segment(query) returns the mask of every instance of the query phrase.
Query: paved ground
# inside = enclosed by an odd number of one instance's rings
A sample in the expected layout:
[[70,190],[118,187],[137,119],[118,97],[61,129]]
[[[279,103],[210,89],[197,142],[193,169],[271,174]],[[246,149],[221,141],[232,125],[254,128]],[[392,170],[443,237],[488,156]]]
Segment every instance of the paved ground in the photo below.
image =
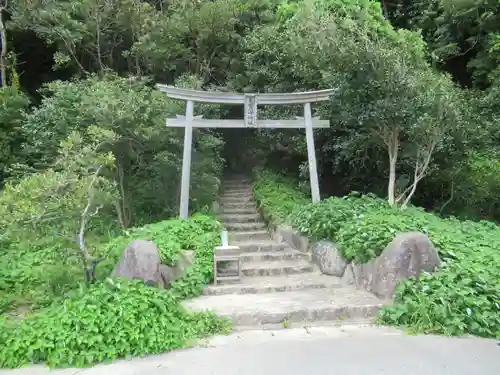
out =
[[301,328],[275,331],[250,331],[212,339],[202,347],[128,361],[121,361],[108,365],[101,365],[88,369],[64,369],[50,372],[42,367],[6,371],[0,369],[0,375],[40,375],[44,374],[67,375],[205,375],[213,374],[222,375],[256,375],[261,374],[284,375],[328,375],[332,374],[359,375],[500,375],[500,348],[496,341],[471,338],[448,338],[429,336],[407,336],[398,331],[385,328],[346,326],[348,327],[316,327],[305,329]]

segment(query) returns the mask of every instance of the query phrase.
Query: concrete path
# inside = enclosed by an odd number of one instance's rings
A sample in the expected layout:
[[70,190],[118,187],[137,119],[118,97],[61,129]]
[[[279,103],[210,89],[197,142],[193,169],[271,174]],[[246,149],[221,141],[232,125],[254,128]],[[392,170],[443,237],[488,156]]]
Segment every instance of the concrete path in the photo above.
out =
[[0,375],[43,375],[47,374],[64,375],[213,375],[254,375],[261,374],[284,375],[328,375],[332,374],[355,375],[500,375],[500,347],[496,341],[471,338],[449,338],[430,336],[408,336],[399,331],[387,328],[346,326],[344,327],[313,327],[306,329],[302,328],[274,331],[248,331],[224,337],[217,337],[205,343],[205,346],[161,355],[127,361],[118,361],[109,365],[99,365],[89,369],[69,369],[50,371],[42,367],[13,370],[0,370]]

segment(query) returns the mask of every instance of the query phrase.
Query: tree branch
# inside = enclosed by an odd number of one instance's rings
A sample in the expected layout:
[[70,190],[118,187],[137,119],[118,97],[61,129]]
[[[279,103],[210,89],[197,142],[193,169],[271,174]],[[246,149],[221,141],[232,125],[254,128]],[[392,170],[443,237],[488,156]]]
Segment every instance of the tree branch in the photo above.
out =
[[80,228],[78,236],[78,242],[82,258],[85,262],[85,267],[88,262],[95,262],[95,258],[91,256],[85,244],[84,237],[86,227],[89,218],[95,216],[99,211],[102,207],[102,205],[97,207],[94,212],[90,212],[92,206],[94,195],[94,191],[93,189],[98,177],[101,170],[104,166],[100,165],[94,174],[92,180],[88,186],[87,199],[87,204],[81,216],[81,221]]
[[422,154],[419,149],[417,154],[417,158],[414,175],[414,180],[411,186],[411,189],[405,199],[402,205],[402,208],[406,208],[415,192],[417,187],[418,182],[424,178],[427,173],[428,167],[434,150],[437,144],[437,137],[434,137],[431,141],[425,153],[424,152],[425,156],[423,162],[421,162],[420,157]]

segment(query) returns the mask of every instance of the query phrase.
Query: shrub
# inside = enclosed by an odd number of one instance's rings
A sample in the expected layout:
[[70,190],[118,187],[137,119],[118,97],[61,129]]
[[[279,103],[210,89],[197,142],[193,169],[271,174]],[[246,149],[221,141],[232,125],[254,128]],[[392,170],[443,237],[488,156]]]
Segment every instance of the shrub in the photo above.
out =
[[173,283],[172,290],[180,297],[189,297],[201,294],[203,287],[213,279],[213,248],[219,244],[221,224],[209,216],[201,215],[195,215],[188,220],[169,220],[128,230],[125,235],[116,238],[100,250],[100,255],[107,257],[98,267],[97,272],[100,279],[104,278],[109,275],[127,245],[134,240],[140,239],[153,241],[158,247],[163,264],[174,264],[178,259],[182,250],[195,250],[195,261],[188,271],[184,278]]
[[497,272],[500,267],[500,229],[492,223],[459,222],[458,220],[436,220],[429,230],[431,239],[438,248],[439,252],[445,263],[440,271],[431,275],[424,275],[418,280],[412,278],[400,284],[397,290],[394,306],[384,308],[379,316],[382,323],[405,326],[416,332],[435,333],[450,335],[474,334],[478,336],[500,338],[500,279]]
[[139,281],[130,282],[107,279],[87,289],[83,288],[75,292],[60,305],[53,305],[17,323],[10,321],[1,322],[0,339],[3,344],[0,349],[0,365],[6,367],[16,367],[29,363],[45,362],[52,367],[64,365],[81,367],[96,362],[126,357],[158,353],[190,345],[195,339],[223,331],[228,327],[226,321],[217,319],[212,313],[193,313],[185,311],[173,293],[147,286]]
[[336,197],[331,197],[316,204],[310,203],[298,208],[289,219],[290,223],[298,230],[306,236],[317,239],[336,239],[339,231],[343,227],[346,222],[354,220],[354,218],[363,218],[365,213],[369,207],[388,207],[386,202],[375,197],[369,196],[361,196],[356,193],[351,193],[350,195],[342,198]]
[[[87,246],[95,244],[94,238],[100,238],[99,242],[106,238],[106,232],[115,228],[113,206],[115,196],[114,183],[101,174],[114,161],[109,153],[96,151],[97,147],[113,137],[113,134],[90,125],[85,138],[74,132],[67,140],[61,143],[60,154],[53,169],[27,175],[17,183],[10,181],[0,193],[0,231],[3,235],[0,239],[0,275],[3,281],[0,285],[0,293],[15,296],[6,300],[11,304],[46,305],[53,297],[62,295],[81,281],[84,266],[79,251],[77,236],[86,207],[96,216],[86,217],[87,224],[84,229]],[[3,303],[4,309],[8,308],[7,303]]]
[[2,186],[6,178],[10,176],[10,170],[14,164],[23,162],[24,160],[20,145],[23,139],[20,133],[20,125],[23,117],[29,104],[28,98],[24,95],[15,87],[4,87],[0,88],[0,122],[2,125],[0,128],[0,186]]
[[266,219],[275,224],[285,222],[288,217],[297,207],[301,207],[309,202],[309,198],[294,186],[299,185],[290,178],[285,177],[279,174],[266,170],[256,171],[256,181],[253,186],[254,196]]
[[462,163],[457,163],[455,166],[456,181],[453,193],[453,198],[449,203],[450,211],[459,214],[470,217],[482,217],[490,219],[500,219],[500,203],[499,199],[500,191],[500,152],[493,150],[485,150],[481,152],[470,152]]
[[[364,263],[378,256],[398,232],[417,231],[427,234],[436,247],[443,262],[442,267],[433,275],[424,275],[418,280],[412,278],[398,285],[394,305],[383,309],[380,315],[380,323],[405,326],[417,332],[436,333],[452,335],[472,334],[480,336],[500,338],[500,279],[497,274],[500,267],[500,229],[496,224],[484,221],[480,222],[462,221],[452,218],[444,219],[413,206],[404,210],[388,206],[386,202],[374,197],[353,194],[343,198],[332,197],[315,204],[306,204],[296,209],[289,219],[294,228],[314,239],[323,239],[336,242],[345,258],[360,263]],[[267,186],[266,190],[274,194],[262,198],[269,209],[279,206],[281,199],[272,186]],[[258,182],[255,186],[273,184],[269,174],[263,172],[260,177],[267,180]],[[293,190],[292,184],[281,191]]]
[[[8,310],[14,299],[20,296],[31,297],[30,288],[37,294],[38,305],[47,306],[22,321],[6,320],[0,324],[0,342],[5,343],[0,350],[0,366],[15,367],[31,362],[46,361],[50,366],[71,365],[83,366],[94,362],[123,357],[158,353],[188,345],[196,338],[223,331],[228,328],[227,322],[216,319],[213,314],[200,314],[187,312],[180,305],[180,299],[200,295],[203,288],[213,278],[213,249],[219,242],[220,223],[212,218],[204,215],[195,215],[188,220],[169,220],[132,229],[95,250],[97,256],[106,258],[97,268],[98,283],[89,287],[77,287],[84,278],[80,269],[61,267],[62,249],[41,246],[38,252],[33,249],[26,249],[15,257],[11,254],[8,259],[15,262],[10,265],[10,270],[0,282],[0,309]],[[163,263],[174,264],[183,249],[195,250],[195,261],[183,278],[174,282],[171,289],[167,291],[148,287],[138,282],[114,281],[107,277],[128,244],[135,239],[152,240],[158,245]],[[31,271],[34,262],[47,271],[51,265],[51,259],[56,260],[48,275]],[[48,290],[48,284],[59,288],[58,298],[54,300],[55,292]],[[10,290],[15,286],[15,293],[4,293]]]

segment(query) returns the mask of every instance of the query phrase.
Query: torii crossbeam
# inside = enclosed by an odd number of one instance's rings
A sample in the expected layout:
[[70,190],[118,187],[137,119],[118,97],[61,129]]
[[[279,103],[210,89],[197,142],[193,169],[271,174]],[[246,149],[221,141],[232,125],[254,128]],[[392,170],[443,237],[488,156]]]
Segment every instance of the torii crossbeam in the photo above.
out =
[[[311,103],[329,100],[329,97],[337,90],[333,89],[307,92],[287,93],[264,93],[244,94],[184,89],[166,85],[158,84],[157,88],[171,98],[186,101],[186,115],[166,120],[166,127],[185,127],[182,175],[181,181],[180,218],[188,219],[189,209],[189,195],[192,140],[192,127],[203,128],[305,128],[307,144],[311,191],[313,204],[320,200],[319,184],[318,180],[313,132],[313,128],[329,128],[329,121],[311,117]],[[204,119],[200,116],[193,116],[194,102],[229,104],[235,104],[244,105],[245,112],[243,120],[220,120]],[[257,105],[288,105],[291,104],[304,104],[304,117],[298,117],[294,120],[258,120],[257,115]]]

